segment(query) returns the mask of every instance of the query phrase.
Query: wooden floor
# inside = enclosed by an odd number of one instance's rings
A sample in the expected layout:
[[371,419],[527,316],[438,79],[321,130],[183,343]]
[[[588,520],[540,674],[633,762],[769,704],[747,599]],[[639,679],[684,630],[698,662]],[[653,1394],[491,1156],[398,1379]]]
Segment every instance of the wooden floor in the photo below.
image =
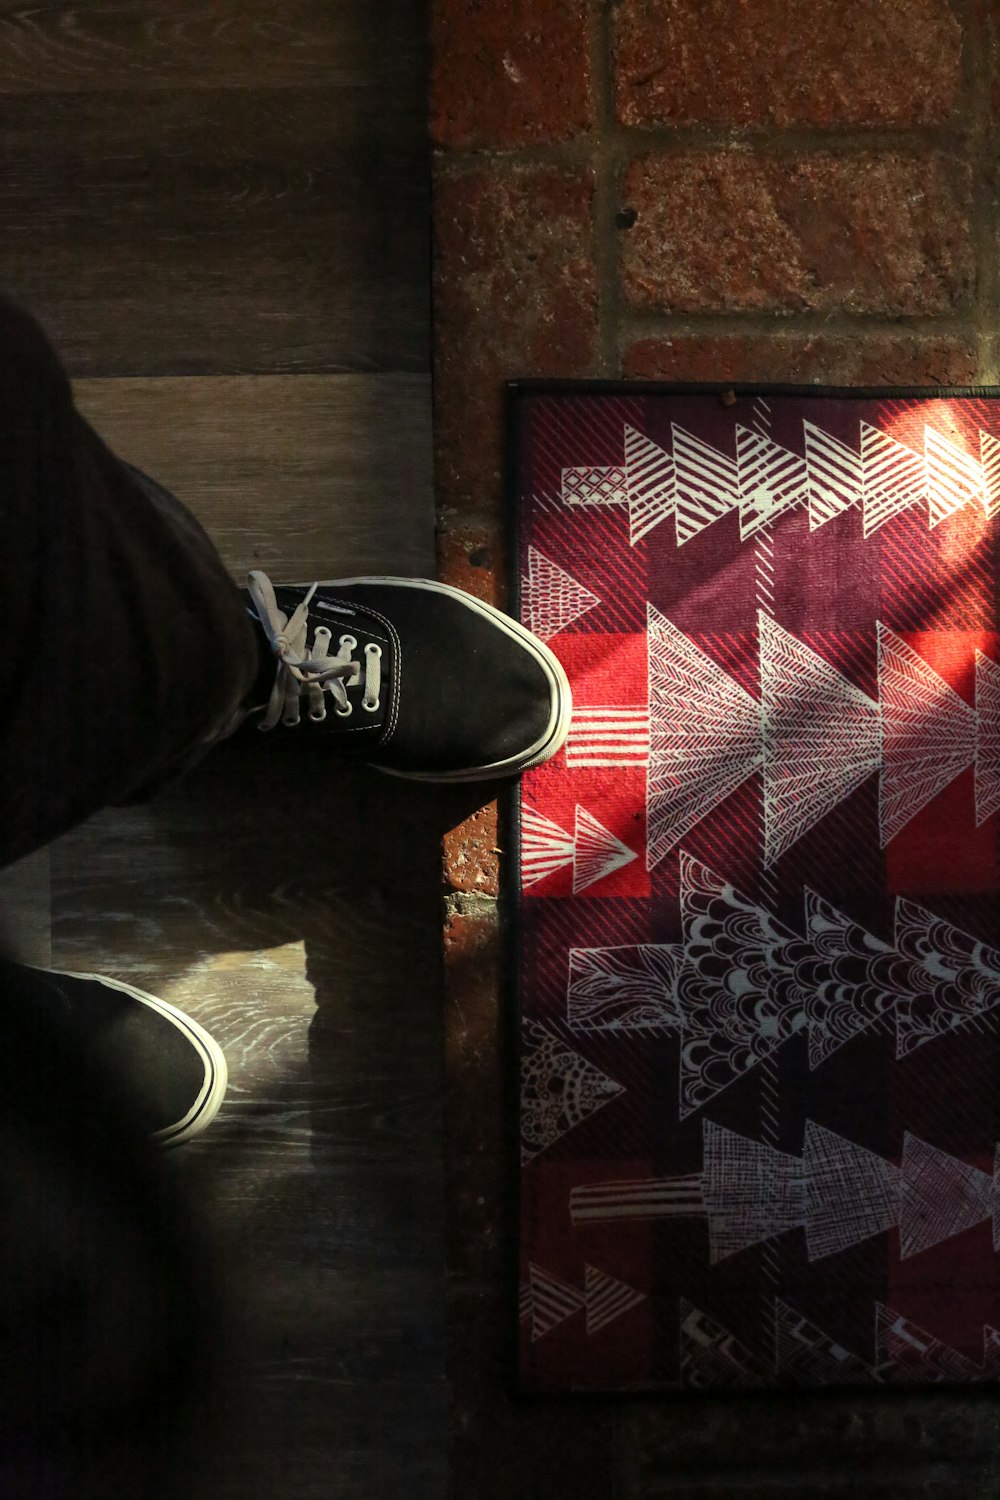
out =
[[[203,521],[236,575],[253,565],[290,580],[373,570],[420,575],[434,570],[430,448],[428,166],[422,0],[383,0],[373,27],[370,0],[99,0],[34,9],[0,0],[0,283],[36,311],[69,365],[81,408],[118,451],[172,487]],[[233,1325],[203,1464],[185,1488],[192,1500],[439,1500],[445,1483],[441,1146],[440,835],[462,811],[443,796],[329,762],[261,760],[253,746],[225,746],[154,805],[106,812],[2,879],[2,926],[30,960],[121,976],[183,1007],[207,1025],[226,1050],[232,1083],[212,1130],[176,1157],[223,1244]]]

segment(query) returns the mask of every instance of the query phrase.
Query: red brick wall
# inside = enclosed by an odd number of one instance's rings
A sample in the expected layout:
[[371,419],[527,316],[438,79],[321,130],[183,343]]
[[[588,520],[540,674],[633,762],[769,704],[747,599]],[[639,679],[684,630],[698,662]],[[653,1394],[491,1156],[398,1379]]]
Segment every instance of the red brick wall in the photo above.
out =
[[[501,383],[524,375],[846,383],[960,383],[996,380],[998,109],[998,0],[433,0],[432,136],[435,148],[435,376],[436,450],[441,576],[492,599],[502,599]],[[449,1123],[456,1497],[625,1497],[670,1494],[726,1490],[726,1470],[751,1450],[770,1479],[738,1473],[741,1496],[770,1495],[775,1472],[803,1472],[797,1495],[834,1493],[827,1459],[809,1482],[809,1453],[821,1434],[851,1431],[851,1403],[824,1403],[822,1418],[790,1418],[795,1436],[785,1447],[760,1437],[760,1416],[719,1418],[716,1407],[671,1423],[660,1406],[519,1407],[510,1398],[510,1287],[504,1282],[513,1185],[500,1168],[505,1101],[498,1019],[497,830],[491,807],[448,838]],[[915,1472],[878,1493],[921,1494],[931,1467],[983,1454],[985,1426],[966,1397],[945,1421],[937,1396],[911,1408]],[[873,1469],[901,1462],[892,1419],[872,1414],[854,1462]],[[962,1478],[964,1497],[980,1491]]]

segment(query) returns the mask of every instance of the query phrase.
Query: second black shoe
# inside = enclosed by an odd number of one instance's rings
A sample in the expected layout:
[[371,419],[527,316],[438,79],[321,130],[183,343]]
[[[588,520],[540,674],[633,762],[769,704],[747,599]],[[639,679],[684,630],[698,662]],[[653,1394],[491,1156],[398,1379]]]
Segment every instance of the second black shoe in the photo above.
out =
[[453,782],[513,777],[555,755],[566,738],[573,708],[566,672],[550,649],[516,620],[465,592],[430,580],[377,577],[349,578],[318,583],[274,586],[265,574],[254,570],[247,576],[248,611],[259,624],[267,647],[262,671],[249,708],[249,722],[260,728],[328,742],[335,751],[365,759],[383,772],[419,780]]
[[219,1045],[198,1023],[177,1008],[122,981],[102,976],[33,968],[2,960],[0,964],[0,998],[6,1004],[17,1004],[26,1023],[37,1015],[40,1026],[57,1033],[66,1051],[77,1053],[101,1076],[131,1112],[139,1129],[163,1146],[174,1146],[200,1133],[217,1113],[227,1087],[227,1065]]

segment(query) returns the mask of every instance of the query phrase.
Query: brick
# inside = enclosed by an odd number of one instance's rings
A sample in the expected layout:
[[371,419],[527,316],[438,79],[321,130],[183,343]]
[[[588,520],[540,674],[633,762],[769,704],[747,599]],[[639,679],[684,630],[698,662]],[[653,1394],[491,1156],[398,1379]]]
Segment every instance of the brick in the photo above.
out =
[[592,118],[592,91],[588,36],[588,8],[586,0],[434,0],[432,24],[431,137],[441,147],[507,147],[566,139],[588,128]]
[[634,228],[620,231],[622,277],[625,294],[634,305],[695,312],[749,310],[811,311],[929,315],[950,311],[968,301],[975,279],[969,222],[970,178],[967,163],[934,153],[912,158],[896,152],[866,152],[846,157],[817,153],[793,158],[735,149],[652,155],[632,162],[625,177],[622,207],[636,211]]
[[497,898],[499,885],[498,824],[496,802],[492,802],[468,817],[446,834],[444,839],[445,873],[446,882],[453,891]]
[[974,338],[930,337],[897,333],[857,336],[758,334],[696,337],[692,335],[643,339],[626,348],[622,369],[626,378],[673,381],[716,381],[842,385],[972,385],[982,377]]
[[476,520],[501,517],[502,398],[504,381],[523,376],[587,376],[597,372],[597,291],[591,239],[592,172],[531,165],[495,173],[485,167],[438,174],[435,189],[435,453],[438,502]]
[[506,538],[499,524],[474,524],[465,521],[449,507],[441,507],[437,517],[437,543],[438,579],[466,591],[490,604],[503,608],[507,599],[506,576]]
[[645,126],[661,123],[778,126],[922,125],[949,120],[960,106],[962,29],[951,7],[936,0],[850,0],[849,12],[841,0],[621,0],[615,34],[614,69],[617,114],[624,124]]
[[506,1060],[502,1039],[501,1005],[502,935],[497,915],[465,915],[453,911],[446,920],[444,936],[445,1038],[446,1060],[446,1152],[450,1168],[475,1155],[502,1160],[506,1131],[504,1083]]
[[[510,1151],[504,1149],[505,1136],[509,1135],[503,1109],[498,1103],[496,1111],[498,1148],[449,1159],[446,1174],[447,1212],[447,1264],[450,1288],[456,1292],[490,1284],[506,1286],[504,1276],[510,1251],[509,1227],[515,1216],[513,1201],[513,1159]],[[451,1110],[445,1117],[451,1122]]]

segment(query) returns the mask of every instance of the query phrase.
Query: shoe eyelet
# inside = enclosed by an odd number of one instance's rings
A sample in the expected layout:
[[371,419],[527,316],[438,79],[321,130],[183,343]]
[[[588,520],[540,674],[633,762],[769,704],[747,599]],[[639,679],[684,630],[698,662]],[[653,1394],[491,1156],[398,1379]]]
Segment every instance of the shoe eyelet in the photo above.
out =
[[369,701],[368,699],[364,699],[362,705],[363,709],[368,712],[376,712],[380,705],[380,700]]
[[356,649],[358,643],[355,637],[345,634],[340,637],[339,644],[341,648],[347,647],[350,651]]
[[299,716],[284,716],[282,719],[282,723],[284,727],[298,727],[301,721]]
[[382,657],[382,649],[377,643],[368,643],[365,647],[366,654],[376,657]]
[[316,626],[314,633],[314,644],[328,645],[332,637],[331,631],[325,626]]
[[353,710],[353,706],[349,701],[346,707],[342,708],[338,706],[335,711],[337,716],[346,718],[352,714]]
[[323,722],[327,716],[326,713],[325,706],[318,710],[311,710],[309,716],[312,721],[318,723]]

